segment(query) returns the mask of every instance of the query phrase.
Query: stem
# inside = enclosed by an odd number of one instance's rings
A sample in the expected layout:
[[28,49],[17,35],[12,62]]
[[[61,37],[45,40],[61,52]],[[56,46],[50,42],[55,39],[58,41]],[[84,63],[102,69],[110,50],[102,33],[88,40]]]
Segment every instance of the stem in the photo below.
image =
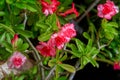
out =
[[85,12],[77,21],[78,24],[90,11],[96,6],[96,5],[100,0],[95,0],[89,7]]
[[[36,61],[40,61],[40,63],[38,64],[40,68],[39,73],[41,72],[41,79],[44,80],[45,78],[44,72],[44,68],[40,66],[43,66],[43,64],[41,60],[41,58],[38,52],[32,43],[29,39],[25,37],[26,40],[29,44],[32,49],[33,49],[34,53],[34,54]],[[24,14],[25,18],[23,22],[25,28],[26,24],[28,17],[27,19],[27,15],[26,10]]]
[[73,80],[74,77],[76,73],[78,68],[79,68],[80,64],[80,61],[78,60],[75,65],[76,71],[70,75],[69,80]]
[[106,59],[105,59],[95,58],[95,60],[107,63],[113,65],[115,63],[111,61],[110,60]]
[[56,68],[56,66],[54,66],[50,71],[48,75],[45,79],[45,80],[49,80],[51,76],[54,72]]

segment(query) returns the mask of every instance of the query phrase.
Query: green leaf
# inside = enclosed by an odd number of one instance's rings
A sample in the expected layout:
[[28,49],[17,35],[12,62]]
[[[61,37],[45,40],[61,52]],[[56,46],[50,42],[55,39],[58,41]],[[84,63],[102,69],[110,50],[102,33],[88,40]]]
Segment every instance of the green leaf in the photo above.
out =
[[71,53],[75,56],[80,58],[83,54],[81,52],[77,51],[71,51]]
[[67,77],[65,76],[61,76],[61,77],[57,79],[59,80],[67,80]]
[[0,8],[1,6],[2,5],[3,5],[5,1],[6,0],[0,0]]
[[14,30],[17,30],[15,29],[20,30],[24,30],[25,28],[23,24],[19,24],[18,26],[14,27]]
[[56,16],[57,15],[53,14],[49,16],[48,17],[45,21],[45,23],[49,25],[50,26],[52,26],[52,30],[58,30],[58,28],[56,24],[57,22],[56,23],[57,19],[56,21]]
[[15,46],[19,47],[22,47],[23,41],[20,37],[17,41],[17,45]]
[[85,46],[79,39],[75,39],[75,40],[78,50],[79,51],[83,53],[84,53]]
[[26,30],[16,29],[16,32],[20,34],[25,37],[29,38],[33,37],[33,33],[30,31]]
[[91,50],[92,46],[92,40],[90,39],[89,38],[88,43],[86,47],[86,53],[87,53]]
[[44,33],[39,36],[38,35],[38,40],[41,41],[46,41],[51,37],[52,33],[53,32],[46,32]]
[[32,12],[36,12],[37,11],[33,6],[28,4],[22,3],[18,2],[20,3],[15,3],[14,5],[19,8],[22,9],[27,9],[31,11]]
[[75,73],[75,68],[73,66],[66,64],[59,64],[57,65],[64,69],[68,71],[73,73],[74,71]]
[[60,0],[64,3],[61,4],[62,7],[66,7],[72,3],[74,1],[72,0],[62,0],[64,1]]
[[8,52],[5,48],[6,47],[0,47],[0,55],[1,59],[0,60],[6,60],[10,57],[11,53]]
[[66,53],[60,60],[61,62],[66,60],[68,56],[67,55]]
[[15,33],[12,28],[0,23],[0,28],[2,28],[9,32],[13,34],[15,34]]
[[71,48],[72,51],[77,51],[79,49],[77,49],[75,44],[69,43],[67,43],[67,47]]
[[5,46],[7,51],[11,53],[12,51],[12,45],[9,43],[5,41],[2,42],[3,46]]
[[0,35],[0,43],[5,40],[6,32],[5,32],[1,34]]
[[97,60],[95,60],[90,57],[89,56],[90,63],[95,67],[99,67],[99,64],[95,61]]
[[5,12],[1,11],[0,12],[0,16],[4,16],[5,14]]
[[15,80],[24,80],[26,76],[24,75],[22,75],[18,77],[16,75]]
[[86,39],[90,39],[90,35],[86,32],[84,32],[83,35]]
[[6,0],[6,1],[8,4],[12,4],[13,2],[13,0]]
[[90,61],[86,56],[82,56],[80,61],[81,67],[80,65],[80,69],[83,69],[86,64]]
[[51,68],[52,67],[56,64],[56,59],[51,59],[53,60],[49,60],[48,64]]
[[110,26],[117,28],[118,28],[118,23],[116,22],[110,22],[106,25],[109,27]]
[[28,46],[29,47],[28,43],[25,43],[20,46],[18,45],[20,47],[16,48],[20,51],[24,51],[27,50]]
[[37,66],[34,66],[32,70],[32,74],[36,74],[37,72]]
[[10,43],[11,43],[11,40],[13,35],[10,33],[6,33],[6,41]]

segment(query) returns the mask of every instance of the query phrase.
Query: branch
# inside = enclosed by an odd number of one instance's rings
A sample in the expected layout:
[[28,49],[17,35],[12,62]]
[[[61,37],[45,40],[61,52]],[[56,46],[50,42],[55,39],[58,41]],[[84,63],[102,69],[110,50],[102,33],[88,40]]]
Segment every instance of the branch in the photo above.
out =
[[89,7],[85,12],[77,21],[78,24],[90,11],[96,6],[96,5],[100,0],[95,0]]
[[69,80],[73,80],[74,77],[76,73],[78,68],[79,68],[80,64],[80,61],[78,60],[75,65],[76,71],[70,75]]
[[56,66],[54,66],[50,71],[48,75],[45,79],[45,80],[49,80],[52,74],[54,73]]
[[[40,66],[43,66],[43,64],[41,60],[41,58],[38,52],[32,43],[29,39],[25,37],[26,40],[29,44],[32,49],[33,49],[35,58],[38,62],[39,61],[41,62],[38,64],[40,68],[40,70],[39,70],[41,73],[42,80],[44,80],[45,77],[44,72],[44,68]],[[23,22],[25,28],[26,25],[27,19],[27,14],[25,10],[24,16],[25,18]]]

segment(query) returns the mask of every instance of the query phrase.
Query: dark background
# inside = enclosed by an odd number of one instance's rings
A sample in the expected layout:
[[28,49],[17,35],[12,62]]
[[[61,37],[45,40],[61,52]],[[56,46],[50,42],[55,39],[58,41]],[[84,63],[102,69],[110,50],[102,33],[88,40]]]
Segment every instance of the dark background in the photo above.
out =
[[74,78],[74,80],[120,80],[120,71],[119,70],[115,70],[112,68],[114,67],[105,63],[99,62],[99,68],[94,67],[90,64],[86,65],[85,68],[77,72]]

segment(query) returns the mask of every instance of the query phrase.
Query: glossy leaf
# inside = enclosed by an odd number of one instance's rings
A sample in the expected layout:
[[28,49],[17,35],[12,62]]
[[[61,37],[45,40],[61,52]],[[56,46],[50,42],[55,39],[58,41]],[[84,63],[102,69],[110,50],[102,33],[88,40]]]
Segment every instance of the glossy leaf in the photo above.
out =
[[25,37],[29,38],[33,37],[33,33],[30,31],[26,30],[16,29],[16,32],[20,34]]
[[73,73],[74,71],[75,73],[75,68],[73,66],[66,64],[58,64],[60,67],[68,71]]
[[51,37],[52,33],[50,32],[46,32],[44,33],[39,36],[38,35],[38,40],[41,41],[46,41]]
[[83,54],[84,52],[85,47],[84,43],[82,43],[79,39],[75,39],[75,41],[77,45],[78,51],[82,52]]
[[48,64],[51,68],[52,67],[56,64],[56,59],[51,59],[53,60],[49,60]]

